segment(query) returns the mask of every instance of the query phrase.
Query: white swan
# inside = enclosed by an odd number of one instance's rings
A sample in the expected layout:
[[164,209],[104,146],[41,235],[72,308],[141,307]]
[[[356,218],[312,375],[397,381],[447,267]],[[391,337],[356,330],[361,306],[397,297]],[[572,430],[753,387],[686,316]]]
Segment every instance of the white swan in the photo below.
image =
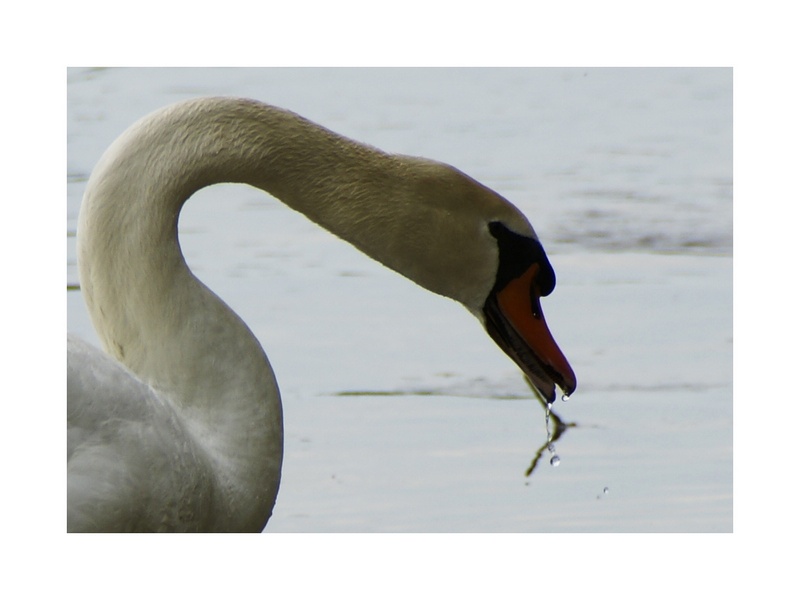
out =
[[242,182],[263,189],[379,261],[430,290],[461,302],[482,321],[493,338],[519,365],[544,396],[552,401],[557,383],[567,395],[576,388],[575,375],[547,329],[538,300],[554,288],[555,275],[529,222],[510,202],[450,166],[423,159],[388,154],[342,137],[289,112],[250,100],[207,97],[170,106],[141,119],[118,138],[101,158],[87,185],[78,223],[78,254],[81,286],[93,323],[108,354],[68,335],[68,531],[261,531],[272,513],[279,485],[282,456],[282,409],[277,385],[265,353],[246,325],[187,269],[177,239],[178,214],[184,202],[198,189],[219,182]]

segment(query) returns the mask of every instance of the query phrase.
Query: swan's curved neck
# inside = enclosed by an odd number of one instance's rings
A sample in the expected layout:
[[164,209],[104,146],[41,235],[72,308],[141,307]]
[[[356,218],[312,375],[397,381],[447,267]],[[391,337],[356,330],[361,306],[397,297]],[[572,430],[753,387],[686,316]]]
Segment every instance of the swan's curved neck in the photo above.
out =
[[[181,253],[177,235],[178,215],[185,201],[198,189],[219,182],[240,182],[260,187],[327,227],[346,233],[356,228],[361,215],[357,204],[374,196],[375,169],[383,169],[384,155],[350,142],[285,111],[244,100],[205,100],[169,107],[142,120],[125,132],[103,155],[87,185],[79,220],[78,251],[82,290],[91,318],[106,349],[174,406],[216,472],[223,508],[218,514],[233,515],[256,527],[268,515],[277,493],[282,453],[282,422],[279,392],[268,360],[246,324],[190,272]],[[340,206],[345,196],[353,203],[345,213]]]
[[[287,111],[244,100],[208,99],[165,108],[134,125],[111,146],[95,169],[84,197],[79,224],[79,259],[82,287],[95,326],[108,351],[153,385],[186,405],[216,404],[217,378],[198,384],[198,377],[209,371],[188,372],[172,363],[214,355],[217,362],[221,340],[229,347],[251,337],[245,325],[190,273],[184,262],[177,239],[178,216],[183,204],[196,190],[215,183],[234,182],[256,185],[372,254],[364,228],[370,212],[370,202],[403,180],[391,177],[393,160],[387,155],[342,138]],[[228,355],[223,361],[241,360]]]

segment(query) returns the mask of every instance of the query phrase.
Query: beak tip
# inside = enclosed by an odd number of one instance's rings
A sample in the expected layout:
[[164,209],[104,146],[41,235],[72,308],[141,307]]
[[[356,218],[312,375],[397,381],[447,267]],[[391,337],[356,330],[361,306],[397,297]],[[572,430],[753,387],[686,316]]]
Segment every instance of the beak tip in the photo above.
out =
[[577,382],[575,374],[570,367],[569,371],[561,376],[560,381],[556,382],[562,393],[562,399],[568,399],[577,390]]
[[574,393],[577,388],[577,380],[572,372],[565,376],[546,378],[542,378],[528,371],[527,375],[531,385],[542,397],[548,404],[554,403],[557,397],[557,388],[561,390],[562,399],[567,399]]
[[577,382],[574,375],[566,381],[560,386],[564,395],[570,396],[574,393],[577,388]]

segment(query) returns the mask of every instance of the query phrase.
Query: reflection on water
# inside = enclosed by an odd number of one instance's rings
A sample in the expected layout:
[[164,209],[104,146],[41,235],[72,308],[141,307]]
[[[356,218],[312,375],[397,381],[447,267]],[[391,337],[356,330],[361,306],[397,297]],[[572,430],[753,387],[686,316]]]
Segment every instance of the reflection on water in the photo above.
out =
[[508,382],[489,382],[482,378],[466,382],[456,382],[446,386],[424,387],[390,390],[353,390],[337,392],[331,395],[337,397],[376,397],[424,397],[433,399],[440,398],[471,398],[491,400],[523,400],[528,401],[535,398],[543,410],[545,425],[541,444],[536,451],[530,465],[525,472],[525,477],[530,477],[537,467],[546,450],[551,454],[550,464],[557,467],[560,463],[560,457],[555,454],[555,443],[570,429],[579,427],[576,422],[565,422],[553,409],[553,405],[547,403],[527,378],[522,377],[530,390],[527,394],[509,388]]
[[[544,444],[537,450],[531,463],[525,473],[527,478],[534,472],[546,450],[550,452],[552,456],[550,462],[551,466],[558,466],[560,463],[560,457],[555,454],[555,442],[558,441],[568,428],[574,428],[578,426],[576,422],[565,423],[552,409],[548,407],[545,417],[545,428],[546,432]],[[551,433],[550,426],[551,420],[554,426]]]
[[[567,430],[579,427],[576,422],[566,422],[550,407],[537,394],[536,398],[542,406],[545,423],[544,430],[541,434],[542,444],[537,448],[529,467],[524,471],[525,477],[529,477],[533,474],[546,450],[551,454],[550,466],[558,466],[561,460],[559,455],[555,455],[555,443],[560,440]],[[417,389],[415,390],[401,390],[385,391],[375,390],[349,391],[339,392],[331,395],[338,397],[425,397],[433,399],[448,397],[461,397],[482,398],[476,394],[444,394],[442,390],[428,389]],[[525,398],[514,394],[503,394],[484,398],[488,400],[530,400],[530,396]]]

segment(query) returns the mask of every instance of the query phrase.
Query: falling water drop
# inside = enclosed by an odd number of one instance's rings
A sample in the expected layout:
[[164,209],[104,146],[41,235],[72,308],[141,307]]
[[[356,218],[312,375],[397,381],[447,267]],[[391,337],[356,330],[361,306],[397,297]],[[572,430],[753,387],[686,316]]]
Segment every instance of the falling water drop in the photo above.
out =
[[604,487],[603,492],[603,493],[607,495],[609,493],[609,489],[608,487]]
[[558,455],[554,455],[550,460],[550,464],[554,467],[557,467],[560,463],[560,458]]
[[550,430],[550,413],[551,415],[550,408],[551,404],[547,404],[547,409],[545,415],[545,425],[547,438],[548,442],[552,439],[552,434]]

